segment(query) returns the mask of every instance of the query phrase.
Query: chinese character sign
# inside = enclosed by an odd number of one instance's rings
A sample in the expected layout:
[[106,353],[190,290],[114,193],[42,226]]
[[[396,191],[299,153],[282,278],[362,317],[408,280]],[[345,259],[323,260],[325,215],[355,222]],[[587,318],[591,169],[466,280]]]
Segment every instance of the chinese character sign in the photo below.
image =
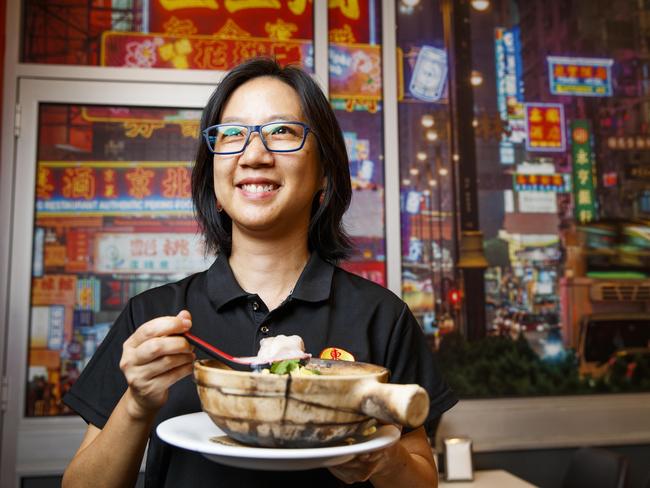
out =
[[257,0],[154,0],[147,3],[149,18],[149,32],[158,33],[213,35],[220,37],[265,37],[286,40],[290,38],[311,39],[313,30],[312,9],[312,2],[304,1]]
[[190,233],[143,233],[135,234],[110,232],[96,234],[95,251],[95,272],[115,275],[141,273],[163,274],[178,273],[190,273],[207,268],[209,264],[204,253],[204,249],[198,235]]
[[576,220],[582,223],[588,222],[592,220],[596,217],[596,211],[594,193],[593,160],[591,148],[591,134],[588,120],[576,120],[571,123],[571,136],[572,152],[574,209]]
[[550,88],[550,92],[555,95],[589,96],[602,97],[612,96],[611,68],[613,64],[613,59],[579,58],[547,56]]
[[611,136],[607,138],[607,145],[608,149],[617,150],[650,150],[650,136],[642,134],[635,135],[627,135]]
[[247,59],[260,56],[273,57],[283,64],[298,64],[307,69],[313,69],[312,48],[313,26],[312,3],[305,1],[253,0],[191,0],[187,1],[167,0],[155,0],[147,3],[148,25],[142,32],[117,29],[104,32],[101,37],[100,64],[104,66],[117,66],[151,68],[227,70]]
[[525,106],[525,111],[527,134],[526,150],[534,152],[538,151],[547,152],[564,152],[566,147],[564,109],[562,104],[548,103],[527,103]]
[[214,36],[186,34],[182,36],[166,34],[154,34],[122,32],[107,32],[102,37],[100,61],[102,66],[187,69],[228,70],[247,59],[260,56],[271,56],[282,64],[297,64],[307,67],[313,66],[311,41],[296,39],[285,40],[251,37],[241,39],[225,38],[221,39]]
[[37,217],[48,215],[85,215],[104,216],[111,215],[192,216],[192,204],[190,196],[190,182],[191,172],[190,163],[182,162],[73,162],[39,161],[36,194],[36,203]]
[[[313,15],[312,2],[305,0],[154,0],[147,3],[148,25],[142,32],[120,29],[102,32],[100,64],[104,66],[119,66],[153,68],[228,70],[247,59],[262,56],[273,57],[282,64],[297,64],[308,70],[313,70]],[[371,27],[375,20],[368,3],[357,0],[329,0],[329,37],[331,42],[350,44],[376,43]],[[355,69],[363,73],[363,65]]]
[[[149,32],[166,33],[213,35],[220,37],[266,37],[279,40],[296,39],[311,39],[313,35],[313,2],[309,0],[154,0],[147,2],[149,18]],[[368,20],[370,7],[368,2],[357,0],[328,0],[329,15],[328,24],[331,41],[356,43],[373,41]]]
[[32,279],[32,305],[71,305],[75,304],[75,300],[77,288],[77,277],[69,275],[46,275],[45,277]]
[[[503,116],[509,102],[505,98],[510,98],[517,102],[524,102],[523,91],[522,68],[520,33],[518,27],[514,27],[513,29],[495,28],[495,49],[497,77],[497,91],[499,95],[499,109]],[[501,94],[504,99],[502,101]]]
[[505,123],[507,130],[503,136],[504,142],[515,143],[523,142],[525,135],[523,105],[524,98],[523,91],[521,47],[519,27],[515,27],[511,29],[495,28],[495,53],[497,96],[498,108],[501,120]]
[[558,173],[548,174],[534,174],[516,173],[513,175],[514,185],[514,190],[518,192],[525,191],[536,191],[562,193],[569,192],[571,187],[569,174],[562,174]]

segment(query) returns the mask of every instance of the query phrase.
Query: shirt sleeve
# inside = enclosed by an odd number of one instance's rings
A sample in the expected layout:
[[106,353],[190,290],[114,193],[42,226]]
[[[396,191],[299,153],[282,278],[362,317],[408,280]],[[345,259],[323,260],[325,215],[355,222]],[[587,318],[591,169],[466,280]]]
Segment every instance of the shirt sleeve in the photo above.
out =
[[391,372],[390,382],[402,384],[418,384],[426,390],[429,396],[430,404],[429,413],[424,425],[427,432],[430,436],[434,434],[441,415],[457,403],[458,399],[446,383],[432,351],[417,321],[406,304],[404,304],[388,345],[387,366]]
[[132,317],[132,302],[130,301],[115,322],[97,350],[77,380],[63,399],[64,403],[77,413],[88,423],[102,429],[125,391],[127,387],[126,379],[119,367],[123,343],[128,339],[135,329]]

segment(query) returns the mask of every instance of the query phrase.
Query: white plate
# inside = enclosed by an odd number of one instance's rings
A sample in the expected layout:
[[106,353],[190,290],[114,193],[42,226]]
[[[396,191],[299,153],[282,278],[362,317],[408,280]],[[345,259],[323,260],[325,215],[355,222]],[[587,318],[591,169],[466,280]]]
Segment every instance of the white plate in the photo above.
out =
[[399,429],[391,425],[378,426],[377,432],[364,441],[355,444],[317,448],[265,448],[223,444],[210,439],[217,437],[225,437],[225,433],[213,423],[206,413],[199,412],[171,418],[158,425],[156,432],[163,441],[178,447],[198,452],[213,461],[231,466],[249,469],[290,471],[311,469],[338,465],[351,460],[355,455],[385,448],[397,441],[401,435]]

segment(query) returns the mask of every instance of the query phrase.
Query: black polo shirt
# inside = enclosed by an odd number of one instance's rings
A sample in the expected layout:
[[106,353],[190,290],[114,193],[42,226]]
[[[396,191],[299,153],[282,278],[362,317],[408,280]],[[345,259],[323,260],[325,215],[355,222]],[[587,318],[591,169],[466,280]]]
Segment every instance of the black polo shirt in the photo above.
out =
[[[102,429],[127,386],[119,365],[123,343],[138,326],[158,316],[175,315],[184,308],[192,313],[192,333],[236,356],[255,356],[262,338],[281,334],[302,336],[308,353],[317,356],[328,347],[341,348],[354,356],[355,360],[383,365],[391,371],[391,381],[395,383],[418,383],[427,390],[431,401],[429,424],[458,401],[443,380],[419,325],[404,302],[387,289],[332,265],[313,253],[290,296],[275,310],[269,311],[259,296],[245,292],[236,281],[226,257],[221,255],[208,270],[174,283],[149,290],[131,299],[63,402],[92,424]],[[228,467],[207,460],[200,454],[171,446],[160,440],[155,433],[155,426],[168,418],[202,410],[193,380],[188,376],[170,387],[168,400],[157,415],[150,440],[146,464],[145,487],[297,487],[306,488],[345,486],[325,469],[291,472],[254,471]]]

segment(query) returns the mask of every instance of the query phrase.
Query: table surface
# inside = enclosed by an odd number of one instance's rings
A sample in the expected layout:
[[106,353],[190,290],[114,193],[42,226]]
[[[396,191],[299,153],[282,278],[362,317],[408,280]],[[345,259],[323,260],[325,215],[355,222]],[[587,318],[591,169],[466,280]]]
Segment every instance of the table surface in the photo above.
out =
[[438,483],[439,488],[536,488],[534,485],[504,470],[479,470],[474,472],[474,481],[445,481],[442,474]]

